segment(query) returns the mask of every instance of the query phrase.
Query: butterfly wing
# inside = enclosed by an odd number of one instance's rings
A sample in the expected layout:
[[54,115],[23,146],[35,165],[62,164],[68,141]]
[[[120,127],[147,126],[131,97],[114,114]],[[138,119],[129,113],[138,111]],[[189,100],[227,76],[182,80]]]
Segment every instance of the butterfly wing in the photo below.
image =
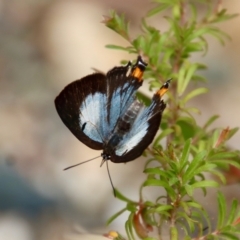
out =
[[125,112],[135,99],[135,93],[142,84],[142,80],[135,77],[131,75],[132,74],[127,75],[130,65],[129,63],[127,66],[121,67],[116,67],[107,73],[107,113],[108,129],[109,130],[105,129],[105,134],[104,138],[107,143],[109,139],[114,131],[116,127],[117,122],[120,116]]
[[105,123],[106,115],[104,110],[106,105],[106,75],[99,73],[94,73],[96,74],[89,75],[79,80],[73,82],[66,86],[58,96],[55,100],[55,105],[58,113],[63,122],[78,139],[90,148],[98,150],[102,149],[103,143],[103,139],[101,135],[101,131],[99,128],[100,125]]
[[98,150],[103,148],[104,143],[106,143],[111,136],[119,117],[128,107],[134,100],[136,90],[142,85],[142,81],[131,75],[127,75],[130,65],[129,63],[127,66],[116,67],[109,71],[106,76],[100,73],[93,74],[71,83],[63,89],[63,90],[55,100],[55,105],[58,113],[63,122],[78,139],[90,148]]
[[157,131],[158,131],[161,120],[162,114],[166,106],[166,105],[161,99],[154,95],[153,101],[149,107],[145,108],[140,112],[139,112],[137,117],[129,132],[124,135],[122,139],[117,146],[115,152],[111,156],[111,161],[118,163],[131,161],[142,155],[143,152],[153,140],[155,136]]

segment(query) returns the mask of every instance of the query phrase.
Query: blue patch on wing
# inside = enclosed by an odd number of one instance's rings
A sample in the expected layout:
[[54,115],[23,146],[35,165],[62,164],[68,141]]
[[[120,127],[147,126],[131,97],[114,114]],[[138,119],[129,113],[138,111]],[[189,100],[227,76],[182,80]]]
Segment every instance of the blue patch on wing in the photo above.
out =
[[117,88],[116,91],[113,92],[110,104],[109,113],[110,118],[109,119],[109,130],[110,128],[112,132],[113,131],[119,118],[128,108],[131,105],[135,98],[131,95],[137,90],[135,88],[127,82],[127,83],[124,84],[122,88]]
[[80,107],[79,121],[80,127],[83,131],[83,133],[91,139],[95,141],[100,142],[102,143],[104,138],[104,133],[106,132],[108,125],[107,127],[106,120],[106,111],[101,110],[105,107],[107,102],[106,98],[106,95],[103,94],[99,92],[94,93],[96,94],[91,94],[87,96],[83,102]]
[[129,132],[124,135],[122,140],[119,143],[116,148],[116,155],[118,156],[122,156],[130,151],[135,147],[141,142],[148,132],[149,124],[149,120],[153,117],[155,112],[153,110],[156,106],[155,102],[151,102],[153,103],[148,107],[144,107],[138,114]]
[[132,92],[136,91],[133,86],[128,83],[124,83],[123,88],[118,88],[113,92],[110,103],[109,112],[109,121],[107,121],[108,117],[107,118],[108,111],[107,113],[108,96],[98,92],[88,95],[83,102],[80,107],[79,122],[80,126],[83,130],[83,133],[91,139],[98,142],[107,142],[112,135],[113,132],[119,118],[126,110],[130,106],[134,100],[134,97],[132,97]]

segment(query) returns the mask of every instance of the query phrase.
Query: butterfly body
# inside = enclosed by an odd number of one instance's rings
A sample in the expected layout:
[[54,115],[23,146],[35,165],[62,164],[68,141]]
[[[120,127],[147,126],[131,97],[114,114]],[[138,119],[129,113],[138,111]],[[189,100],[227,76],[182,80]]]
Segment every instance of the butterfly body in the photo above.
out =
[[163,94],[161,90],[164,87],[164,90],[168,88],[168,83],[159,90],[153,97],[151,105],[147,107],[136,98],[136,92],[143,82],[142,76],[146,65],[139,56],[136,63],[132,68],[130,62],[127,66],[115,67],[105,75],[101,73],[95,73],[67,85],[55,100],[55,105],[58,113],[63,122],[80,141],[92,149],[103,150],[102,157],[104,161],[109,160],[115,163],[119,163],[131,161],[140,156],[146,148],[152,141],[160,125],[162,114],[166,106],[161,98]]

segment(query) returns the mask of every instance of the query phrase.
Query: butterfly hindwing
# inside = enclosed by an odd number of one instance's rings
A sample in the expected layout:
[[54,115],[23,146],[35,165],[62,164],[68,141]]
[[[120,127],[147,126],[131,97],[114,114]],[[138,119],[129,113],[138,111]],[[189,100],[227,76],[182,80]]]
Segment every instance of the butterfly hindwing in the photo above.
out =
[[143,152],[153,140],[155,136],[157,131],[158,131],[161,120],[162,114],[166,106],[164,102],[159,99],[157,100],[153,100],[152,104],[148,107],[143,107],[142,111],[138,113],[137,117],[134,122],[130,130],[123,138],[119,143],[116,148],[115,152],[111,159],[115,163],[131,161],[142,155]]

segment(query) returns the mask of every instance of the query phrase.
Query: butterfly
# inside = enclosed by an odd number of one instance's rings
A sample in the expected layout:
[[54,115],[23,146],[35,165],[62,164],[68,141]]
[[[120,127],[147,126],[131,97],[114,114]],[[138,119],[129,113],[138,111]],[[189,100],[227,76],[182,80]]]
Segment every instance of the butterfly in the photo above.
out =
[[170,79],[154,94],[151,104],[147,107],[140,101],[136,97],[137,90],[142,86],[143,80],[143,74],[147,65],[139,55],[136,62],[133,66],[130,61],[127,65],[115,67],[105,74],[97,72],[75,81],[66,86],[55,99],[55,103],[56,109],[62,121],[73,134],[79,140],[87,146],[96,150],[102,150],[102,163],[109,160],[115,163],[125,163],[138,158],[153,140],[159,128],[162,115],[166,105],[161,98],[168,89],[170,83]]

